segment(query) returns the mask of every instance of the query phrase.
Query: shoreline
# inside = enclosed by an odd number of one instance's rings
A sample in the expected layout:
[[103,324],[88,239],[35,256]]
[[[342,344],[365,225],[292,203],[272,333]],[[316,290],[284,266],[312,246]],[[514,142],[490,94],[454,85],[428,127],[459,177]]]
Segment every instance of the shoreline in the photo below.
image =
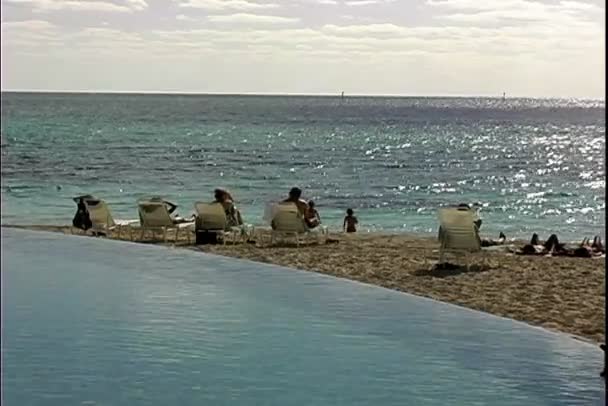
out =
[[[179,248],[266,263],[320,273],[369,284],[428,298],[519,321],[535,326],[572,335],[576,338],[602,344],[605,339],[605,258],[577,258],[513,255],[500,248],[469,256],[473,265],[468,269],[461,267],[450,270],[431,269],[438,259],[438,244],[435,237],[378,233],[351,235],[330,233],[331,244],[306,243],[297,248],[292,244],[282,244],[270,247],[266,242],[267,230],[257,230],[260,236],[255,243],[195,246],[193,240],[189,246],[184,237],[167,243],[135,240],[136,243],[174,245]],[[25,225],[2,225],[2,227],[70,234],[71,226]],[[512,241],[513,246],[522,246],[524,241]],[[129,240],[110,235],[110,239]]]

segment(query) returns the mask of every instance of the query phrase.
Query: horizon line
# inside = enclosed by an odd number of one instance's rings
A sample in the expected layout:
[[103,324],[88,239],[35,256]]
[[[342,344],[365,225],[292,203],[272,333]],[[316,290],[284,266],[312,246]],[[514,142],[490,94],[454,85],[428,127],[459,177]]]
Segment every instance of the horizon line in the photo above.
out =
[[[52,90],[30,89],[1,89],[0,93],[30,93],[53,94],[91,94],[144,95],[173,95],[196,96],[264,96],[287,97],[341,97],[341,92],[333,93],[291,93],[287,92],[283,93],[275,92],[198,92],[174,91],[118,90]],[[503,99],[503,94],[491,95],[487,94],[483,95],[443,94],[428,94],[424,95],[416,94],[392,94],[370,93],[356,93],[348,94],[344,92],[344,98],[353,97],[402,98],[492,98]],[[549,100],[553,99],[564,100],[569,100],[606,101],[602,98],[588,97],[554,96],[524,96],[520,95],[508,96],[507,94],[506,99],[542,99]]]

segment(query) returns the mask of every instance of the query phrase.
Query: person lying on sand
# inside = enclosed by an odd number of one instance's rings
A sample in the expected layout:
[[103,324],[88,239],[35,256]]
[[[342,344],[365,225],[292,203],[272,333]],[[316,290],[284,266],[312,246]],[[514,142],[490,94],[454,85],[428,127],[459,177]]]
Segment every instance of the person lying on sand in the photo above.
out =
[[556,234],[552,234],[542,245],[539,240],[538,235],[534,232],[529,244],[527,244],[516,254],[523,255],[542,255],[561,256],[580,257],[587,258],[597,256],[604,254],[603,245],[599,237],[594,238],[594,244],[588,246],[588,239],[584,239],[582,243],[578,246],[567,246],[566,244],[560,243]]
[[482,239],[481,242],[481,246],[483,247],[487,247],[500,245],[504,245],[506,241],[506,237],[504,233],[500,232],[498,240],[486,239]]
[[605,253],[605,249],[601,239],[599,236],[595,236],[591,245],[592,250],[596,251],[597,252]]
[[605,252],[600,236],[596,236],[593,240],[593,243],[589,244],[589,238],[584,238],[579,247],[575,248],[572,253],[572,256],[579,257],[587,257],[600,256],[606,253]]

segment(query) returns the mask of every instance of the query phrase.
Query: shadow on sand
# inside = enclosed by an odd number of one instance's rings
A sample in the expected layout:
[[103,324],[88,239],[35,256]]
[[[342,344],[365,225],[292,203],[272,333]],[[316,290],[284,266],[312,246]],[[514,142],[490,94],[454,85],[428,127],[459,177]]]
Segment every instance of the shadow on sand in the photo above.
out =
[[477,273],[489,271],[491,268],[486,265],[476,265],[476,264],[468,266],[462,265],[458,265],[450,263],[445,263],[441,264],[437,264],[430,268],[416,270],[413,274],[417,276],[429,276],[439,278],[443,278],[451,276],[454,276],[466,273]]

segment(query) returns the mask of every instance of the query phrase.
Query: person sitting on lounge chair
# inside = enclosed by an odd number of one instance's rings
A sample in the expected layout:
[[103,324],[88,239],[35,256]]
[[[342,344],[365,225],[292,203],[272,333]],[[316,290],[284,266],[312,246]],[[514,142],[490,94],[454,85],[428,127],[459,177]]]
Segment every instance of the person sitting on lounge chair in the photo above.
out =
[[[479,235],[479,228],[481,227],[482,221],[478,216],[476,212],[473,211],[470,205],[465,203],[460,203],[456,208],[456,210],[461,211],[470,211],[473,215],[473,223],[475,230],[476,236],[479,241],[481,246],[482,241]],[[439,240],[442,240],[443,236],[443,231],[441,226],[439,227],[438,236]],[[490,245],[496,245],[495,243]]]
[[[306,226],[310,228],[310,226],[306,220],[311,217],[308,203],[301,198],[302,192],[300,188],[294,187],[289,191],[288,197],[280,202],[279,201],[279,205],[288,204],[294,204],[297,208],[299,214],[305,222]],[[274,231],[275,227],[274,220],[271,219],[271,227]],[[271,216],[274,217],[273,210],[270,210]]]
[[476,228],[478,232],[482,224],[482,220],[480,219],[478,214],[477,211],[473,211],[473,209],[469,204],[465,203],[462,203],[458,205],[458,210],[470,210],[474,215],[474,223],[476,227]]
[[84,202],[85,199],[91,199],[95,198],[91,195],[84,195],[72,199],[77,203],[77,211],[73,219],[72,224],[75,228],[81,229],[85,231],[92,228],[92,222],[89,215],[88,211]]
[[215,202],[220,204],[223,206],[226,216],[227,224],[226,224],[228,228],[243,225],[243,221],[239,210],[235,207],[233,199],[230,193],[223,189],[217,188],[219,189],[215,189],[214,194]]
[[192,220],[181,217],[175,212],[178,206],[175,204],[164,199],[160,197],[156,196],[149,199],[150,202],[160,202],[164,203],[164,204],[167,209],[167,211],[171,217],[174,224],[178,224],[185,223]]
[[320,216],[318,212],[315,208],[315,204],[312,200],[308,202],[308,208],[305,219],[306,225],[311,229],[316,227],[321,224],[321,221]]
[[294,186],[289,192],[289,194],[287,198],[280,203],[292,203],[296,205],[300,213],[304,218],[308,217],[309,208],[308,204],[305,200],[301,199],[302,190]]

